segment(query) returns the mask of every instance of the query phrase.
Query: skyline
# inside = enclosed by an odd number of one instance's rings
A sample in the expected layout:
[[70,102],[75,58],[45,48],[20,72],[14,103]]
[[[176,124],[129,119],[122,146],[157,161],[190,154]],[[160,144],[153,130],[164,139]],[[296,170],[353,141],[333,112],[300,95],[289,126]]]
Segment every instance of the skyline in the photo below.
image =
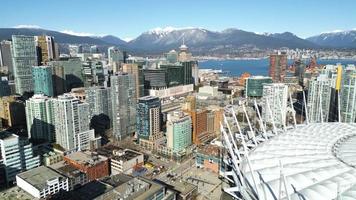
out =
[[[302,38],[313,36],[325,32],[332,32],[336,30],[352,30],[356,28],[356,15],[352,9],[356,6],[356,2],[345,0],[341,2],[330,1],[323,4],[304,0],[296,2],[289,0],[268,2],[256,1],[252,2],[236,1],[219,2],[215,1],[198,1],[190,2],[185,0],[167,3],[162,0],[158,0],[153,3],[146,1],[140,1],[118,2],[111,0],[100,3],[93,3],[89,4],[83,0],[79,0],[72,2],[66,0],[48,3],[43,0],[39,0],[35,3],[22,0],[1,2],[5,9],[0,14],[0,19],[7,19],[0,21],[0,27],[6,28],[22,26],[29,26],[46,29],[77,35],[95,36],[106,35],[113,35],[125,40],[134,39],[142,33],[159,27],[163,28],[168,27],[199,27],[213,31],[221,31],[228,28],[234,28],[257,33],[272,33],[291,32]],[[54,12],[58,9],[65,9],[65,13]],[[17,12],[13,12],[13,7],[17,8]]]

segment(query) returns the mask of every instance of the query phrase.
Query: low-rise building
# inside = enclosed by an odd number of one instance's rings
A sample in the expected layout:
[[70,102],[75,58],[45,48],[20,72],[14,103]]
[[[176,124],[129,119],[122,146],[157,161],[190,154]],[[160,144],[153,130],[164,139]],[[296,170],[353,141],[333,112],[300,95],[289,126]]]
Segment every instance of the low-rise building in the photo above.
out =
[[86,174],[82,172],[78,169],[70,165],[68,165],[65,161],[61,161],[57,163],[49,166],[47,167],[49,167],[66,177],[68,178],[69,191],[70,190],[72,190],[84,185],[89,182],[87,174]]
[[54,164],[63,160],[63,156],[60,154],[53,151],[46,153],[42,155],[42,161],[43,165],[48,166]]
[[67,162],[67,163],[75,168],[80,170],[82,172],[87,174],[89,181],[90,181],[110,175],[109,170],[109,165],[108,158],[105,157],[92,152],[87,151],[83,152],[82,151],[78,151],[68,155],[64,156],[63,160]]
[[198,147],[195,158],[197,168],[198,167],[203,168],[213,172],[218,173],[220,168],[220,147],[219,147],[215,145],[212,145],[208,144],[210,145],[200,146]]
[[69,191],[68,179],[60,174],[49,168],[44,166],[41,166],[19,174],[16,177],[17,186],[24,190],[36,198],[45,198],[49,196],[59,192],[60,190]]

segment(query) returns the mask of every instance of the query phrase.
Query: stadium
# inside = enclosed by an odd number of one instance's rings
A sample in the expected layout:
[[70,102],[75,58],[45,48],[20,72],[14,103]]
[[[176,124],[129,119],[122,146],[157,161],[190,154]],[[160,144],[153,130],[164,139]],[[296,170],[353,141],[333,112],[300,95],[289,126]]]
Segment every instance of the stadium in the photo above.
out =
[[223,190],[235,199],[258,200],[275,200],[279,199],[296,200],[317,200],[338,199],[347,200],[356,199],[356,123],[338,123],[340,122],[295,124],[291,126],[272,131],[263,131],[260,134],[256,133],[251,129],[252,137],[242,132],[234,113],[229,110],[232,115],[226,116],[221,128],[223,142],[226,149],[226,153],[223,157],[223,161],[226,165],[224,171],[220,174],[226,178],[227,186]]

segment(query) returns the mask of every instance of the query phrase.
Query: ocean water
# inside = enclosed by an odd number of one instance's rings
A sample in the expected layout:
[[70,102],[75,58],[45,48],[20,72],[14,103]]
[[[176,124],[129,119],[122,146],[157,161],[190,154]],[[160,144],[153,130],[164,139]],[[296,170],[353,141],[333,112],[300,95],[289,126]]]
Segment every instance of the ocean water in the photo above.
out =
[[[211,60],[199,61],[199,68],[202,69],[218,69],[223,71],[226,75],[231,76],[240,76],[242,73],[247,72],[253,75],[268,75],[269,60],[267,59],[261,59],[257,60]],[[318,59],[317,64],[335,64],[340,63],[344,65],[349,64],[355,64],[356,66],[356,60],[347,60],[331,59],[329,60],[319,60]],[[291,64],[293,63],[293,60],[289,60],[288,63]]]

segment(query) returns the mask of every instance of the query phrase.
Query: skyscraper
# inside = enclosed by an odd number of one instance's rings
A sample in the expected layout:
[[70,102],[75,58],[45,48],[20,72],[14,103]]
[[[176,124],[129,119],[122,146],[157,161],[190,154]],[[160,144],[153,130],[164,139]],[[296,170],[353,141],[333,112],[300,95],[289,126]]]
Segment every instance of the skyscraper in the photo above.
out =
[[8,81],[7,77],[1,77],[0,75],[0,97],[7,96],[9,96],[11,94],[10,87],[8,83]]
[[39,53],[38,60],[40,65],[46,65],[48,61],[50,61],[54,59],[55,57],[55,51],[54,38],[50,36],[42,35],[44,36],[37,36],[33,37],[35,38],[36,45],[38,48]]
[[272,83],[268,84],[263,85],[262,109],[262,117],[265,122],[269,123],[273,123],[277,126],[282,126],[286,124],[286,115],[288,95],[288,86],[284,84],[280,83]]
[[115,47],[109,47],[108,50],[108,57],[109,65],[113,71],[115,73],[119,71],[121,61],[122,62],[124,62],[124,55],[120,50]]
[[136,125],[139,138],[144,138],[142,139],[148,140],[156,135],[160,132],[161,128],[160,113],[161,115],[161,103],[159,97],[146,96],[138,99],[137,110],[137,125]]
[[167,121],[167,147],[173,149],[171,150],[175,153],[180,153],[184,152],[186,148],[190,146],[192,143],[192,122],[191,117],[181,112],[178,113],[172,113],[168,114]]
[[136,86],[137,99],[138,98],[144,96],[144,78],[143,73],[142,66],[140,66],[136,63],[131,63],[129,64],[124,64],[122,67],[123,72],[129,73],[134,75]]
[[275,82],[282,82],[284,81],[287,65],[287,57],[286,53],[282,52],[277,53],[279,54],[271,54],[270,57],[269,75],[272,79]]
[[6,182],[12,184],[15,180],[17,174],[23,171],[31,169],[40,166],[40,160],[39,156],[34,155],[32,146],[27,139],[21,137],[6,131],[2,131],[4,132],[0,132],[0,143],[1,155],[3,162],[5,170],[5,174]]
[[5,67],[6,66],[8,70],[10,80],[13,80],[14,73],[13,66],[12,56],[11,49],[11,41],[7,41],[5,40],[0,42],[0,65],[1,67]]
[[89,109],[91,118],[96,115],[104,114],[112,120],[111,91],[111,90],[112,89],[103,87],[96,86],[94,87],[85,88],[85,94],[86,98],[85,100],[89,105]]
[[43,94],[47,96],[54,96],[52,74],[52,67],[48,66],[33,66],[32,71],[33,80],[34,88],[34,93],[37,94]]
[[263,85],[267,83],[272,83],[272,81],[271,77],[259,76],[253,76],[248,78],[247,78],[245,83],[245,96],[248,97],[262,97],[263,93]]
[[54,119],[53,118],[54,116],[52,103],[51,99],[43,95],[34,95],[33,97],[26,101],[26,115],[27,127],[29,138],[35,141],[46,141],[51,143],[55,141]]
[[14,71],[16,93],[20,94],[24,94],[25,92],[29,92],[33,91],[32,70],[32,66],[37,65],[37,58],[34,37],[30,36],[14,35],[12,37],[12,51]]
[[91,139],[93,141],[95,137],[94,130],[89,130],[89,115],[89,104],[81,102],[70,94],[64,94],[53,100],[54,122],[55,127],[56,143],[62,146],[65,150],[74,151],[80,150],[89,149]]
[[340,107],[341,117],[341,121],[344,122],[350,122],[348,123],[356,122],[356,69],[355,65],[348,65],[345,69],[343,73],[341,92]]
[[308,118],[310,122],[328,122],[329,120],[330,103],[331,97],[331,93],[332,89],[335,85],[335,79],[333,78],[329,78],[326,74],[322,74],[315,78],[309,81],[308,92],[307,108],[308,114]]
[[118,141],[133,133],[136,131],[136,88],[134,76],[132,74],[122,73],[120,74],[112,75],[110,78],[111,87],[112,95],[111,100],[112,98],[112,116],[113,130],[113,134]]

